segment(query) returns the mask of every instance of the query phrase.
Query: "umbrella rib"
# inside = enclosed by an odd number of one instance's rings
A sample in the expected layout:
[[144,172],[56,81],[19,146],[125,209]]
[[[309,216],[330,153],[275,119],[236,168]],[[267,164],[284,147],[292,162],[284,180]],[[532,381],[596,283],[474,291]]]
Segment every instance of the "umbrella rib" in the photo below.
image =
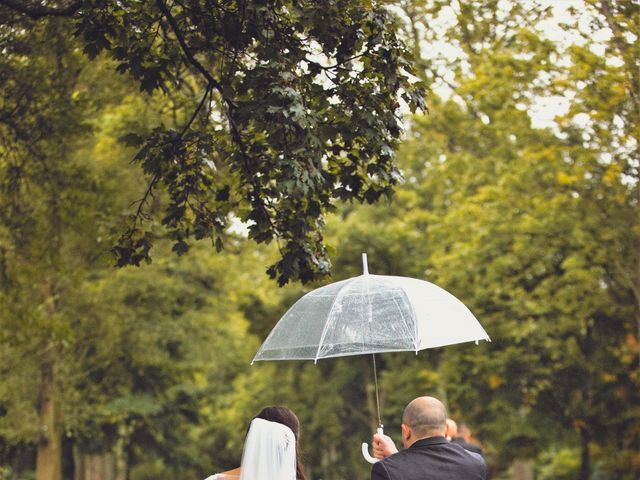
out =
[[347,282],[338,292],[335,296],[335,298],[327,315],[328,319],[323,329],[318,346],[314,360],[314,363],[317,363],[322,346],[330,325],[334,323],[333,312],[338,301],[342,299],[350,287],[353,282]]
[[418,338],[416,329],[417,329],[417,317],[405,291],[402,289],[399,290],[407,297],[407,303],[409,307],[412,311],[414,316],[416,327],[412,336],[411,329],[409,323],[403,314],[402,309],[399,304],[395,297],[392,298],[402,319],[405,327],[406,332],[411,339],[412,339],[417,352],[417,342]]

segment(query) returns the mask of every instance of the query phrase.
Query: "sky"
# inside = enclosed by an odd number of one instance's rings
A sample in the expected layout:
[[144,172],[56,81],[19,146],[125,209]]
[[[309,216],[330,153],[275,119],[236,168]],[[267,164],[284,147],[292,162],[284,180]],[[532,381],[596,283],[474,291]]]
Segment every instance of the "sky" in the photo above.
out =
[[[542,36],[557,43],[563,47],[573,44],[581,44],[585,41],[577,31],[573,32],[563,30],[560,25],[564,23],[572,23],[575,19],[570,12],[570,8],[575,8],[579,13],[579,26],[580,30],[586,30],[589,20],[582,0],[536,0],[535,3],[543,7],[551,7],[552,11],[550,18],[541,22],[538,26]],[[537,97],[528,111],[534,128],[554,128],[556,116],[565,114],[569,109],[570,98],[554,95],[553,97]],[[426,57],[442,61],[443,64],[452,61],[463,61],[464,55],[461,50],[451,43],[444,40],[424,42],[423,49]],[[452,6],[444,8],[436,19],[429,21],[429,28],[441,33],[456,22],[455,13]],[[606,27],[590,37],[595,40],[593,47],[594,52],[600,55],[604,54],[604,42],[610,37],[611,33]],[[446,98],[450,96],[453,90],[443,82],[438,82],[431,87],[440,96]],[[452,72],[443,67],[441,73],[446,81],[453,84],[455,79]],[[501,2],[506,9],[512,2],[504,0]],[[522,0],[523,3],[535,4],[529,0]]]

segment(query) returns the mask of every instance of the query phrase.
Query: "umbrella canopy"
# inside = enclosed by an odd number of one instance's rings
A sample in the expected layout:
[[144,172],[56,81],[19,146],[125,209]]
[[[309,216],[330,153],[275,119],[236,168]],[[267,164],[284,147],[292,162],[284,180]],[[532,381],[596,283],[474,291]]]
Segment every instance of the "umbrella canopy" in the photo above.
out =
[[253,361],[306,359],[315,361],[325,358],[399,351],[413,351],[471,341],[490,340],[486,332],[468,308],[452,294],[432,283],[418,279],[396,276],[370,275],[363,254],[364,274],[356,277],[330,284],[307,293],[290,308],[275,326],[254,357]]
[[[378,433],[383,434],[380,410],[375,359],[375,353],[402,351],[418,351],[424,349],[472,341],[490,340],[486,332],[468,308],[455,297],[443,289],[429,282],[408,277],[372,275],[368,273],[366,254],[363,254],[363,275],[327,285],[307,293],[294,304],[277,323],[256,354],[252,362],[266,360],[317,360],[325,358],[367,354],[372,354],[379,428]],[[378,461],[368,453],[368,443],[362,443],[362,453],[365,459],[371,463]]]

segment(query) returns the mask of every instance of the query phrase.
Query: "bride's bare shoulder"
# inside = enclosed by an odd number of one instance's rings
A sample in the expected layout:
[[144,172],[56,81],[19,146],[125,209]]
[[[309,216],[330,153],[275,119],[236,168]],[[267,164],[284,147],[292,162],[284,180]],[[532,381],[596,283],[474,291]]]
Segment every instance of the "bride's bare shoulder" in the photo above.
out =
[[205,480],[238,480],[240,476],[240,468],[235,469],[220,473],[214,475],[206,478]]

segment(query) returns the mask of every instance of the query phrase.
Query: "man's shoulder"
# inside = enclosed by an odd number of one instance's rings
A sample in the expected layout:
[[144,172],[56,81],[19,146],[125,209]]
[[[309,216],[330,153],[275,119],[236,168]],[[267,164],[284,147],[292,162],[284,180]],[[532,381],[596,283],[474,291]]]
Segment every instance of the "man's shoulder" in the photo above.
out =
[[475,444],[467,442],[467,441],[460,437],[458,437],[454,439],[453,438],[452,442],[461,446],[465,449],[469,451],[474,452],[481,455],[483,454],[481,447]]
[[462,458],[469,460],[469,459],[473,462],[481,465],[486,466],[486,463],[484,458],[481,454],[467,449],[462,445],[452,442],[450,445],[452,449],[454,449],[457,453],[462,455]]
[[484,479],[486,475],[486,465],[482,457],[466,450],[459,445],[444,442],[444,443],[420,445],[415,448],[408,448],[386,458],[375,464],[372,470],[372,480],[385,480],[391,478],[422,478],[425,468],[429,470],[434,478],[450,478],[450,474],[461,474],[460,478]]

